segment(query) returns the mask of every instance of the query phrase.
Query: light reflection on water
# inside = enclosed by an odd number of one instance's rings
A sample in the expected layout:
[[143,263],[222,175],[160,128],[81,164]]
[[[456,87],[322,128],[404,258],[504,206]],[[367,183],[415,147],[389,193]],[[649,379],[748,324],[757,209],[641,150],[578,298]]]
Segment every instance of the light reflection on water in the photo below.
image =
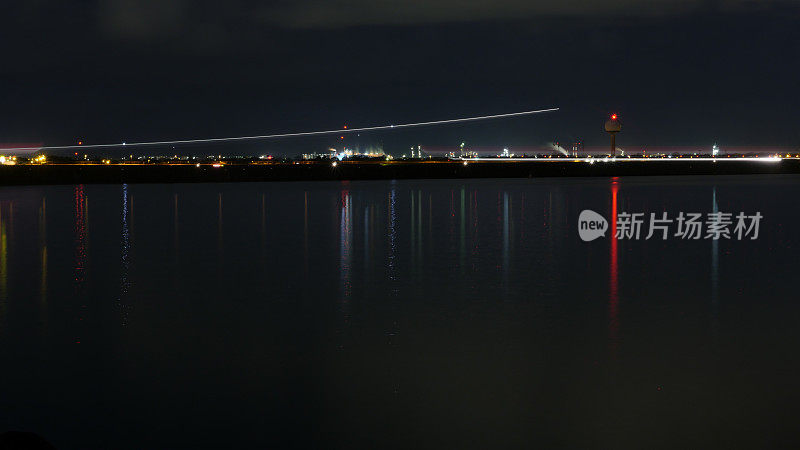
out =
[[86,279],[88,252],[88,201],[85,191],[84,185],[77,185],[74,189],[74,240],[75,244],[74,259],[74,294],[77,301],[76,314],[77,323],[75,330],[73,339],[76,344],[81,344],[84,335],[85,321],[87,317],[89,300],[87,296]]
[[[798,338],[795,284],[797,211],[783,204],[776,191],[790,199],[800,193],[798,177],[776,177],[505,180],[465,180],[173,185],[95,185],[5,188],[0,193],[0,353],[7,365],[1,376],[0,405],[0,429],[36,430],[62,448],[133,448],[195,446],[257,446],[388,447],[520,447],[537,441],[544,446],[642,448],[655,441],[679,447],[758,443],[762,430],[787,438],[794,425],[768,414],[778,405],[790,408],[798,394],[792,374],[800,365],[792,349]],[[617,212],[762,212],[765,218],[758,241],[579,241],[576,217],[584,208],[606,214],[613,229]],[[666,422],[682,433],[668,433],[653,424]],[[749,429],[732,427],[746,418]]]
[[[122,225],[121,242],[121,259],[120,282],[120,290],[118,298],[118,306],[120,310],[122,326],[128,325],[128,318],[131,307],[129,303],[128,293],[130,288],[129,274],[130,258],[130,236],[128,218],[128,185],[123,183],[122,190],[121,225]],[[175,216],[175,234],[177,243],[177,195],[175,195],[175,205],[176,209]]]
[[43,323],[47,320],[47,274],[48,270],[47,251],[47,230],[46,225],[47,221],[46,206],[46,199],[42,198],[38,213],[38,223],[40,266],[40,276],[39,283],[40,291],[41,315],[40,317]]
[[617,229],[617,216],[619,212],[618,205],[619,183],[618,177],[613,177],[611,181],[611,199],[610,224],[608,233],[610,246],[609,279],[609,337],[611,352],[615,356],[618,347],[619,319],[619,303],[618,282],[619,278],[618,269],[618,249],[619,241],[616,239],[611,239],[611,233]]
[[13,211],[13,201],[9,201],[6,204],[0,203],[0,326],[3,326],[3,322],[7,313],[8,295],[8,234],[10,226],[9,222],[6,218],[7,211]]

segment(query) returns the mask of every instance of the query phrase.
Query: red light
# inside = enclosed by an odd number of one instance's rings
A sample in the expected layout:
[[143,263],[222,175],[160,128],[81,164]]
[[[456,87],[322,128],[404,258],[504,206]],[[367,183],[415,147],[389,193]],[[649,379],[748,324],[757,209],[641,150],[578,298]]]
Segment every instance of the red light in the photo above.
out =
[[78,141],[78,145],[82,145],[82,141]]
[[348,128],[347,125],[343,125],[345,126],[342,128],[347,129]]
[[612,114],[611,117],[612,120],[616,120],[617,118],[617,114]]
[[343,141],[344,137],[345,136],[340,136],[340,140],[341,138]]

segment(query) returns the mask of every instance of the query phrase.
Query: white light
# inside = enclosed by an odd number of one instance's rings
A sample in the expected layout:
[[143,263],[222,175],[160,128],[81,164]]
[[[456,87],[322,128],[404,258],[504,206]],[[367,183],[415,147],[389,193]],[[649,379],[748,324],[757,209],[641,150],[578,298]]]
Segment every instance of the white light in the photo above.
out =
[[[147,141],[130,143],[133,146],[143,146],[164,145],[206,143],[236,141],[267,139],[332,134],[337,134],[387,129],[404,128],[473,121],[519,116],[537,114],[557,111],[561,108],[549,108],[547,109],[535,110],[480,116],[413,123],[355,128],[345,130],[339,129],[318,131],[262,135],[218,138],[194,139],[163,141]],[[116,147],[128,144],[106,144],[55,146],[37,147],[24,147],[4,149],[8,151],[50,149],[98,148]]]
[[[585,161],[593,163],[596,161],[605,162],[618,162],[622,164],[629,162],[670,162],[691,161],[727,162],[734,163],[738,161],[761,162],[779,162],[786,158],[776,157],[778,156],[756,157],[718,158],[704,157],[674,158],[670,156],[656,158],[650,157],[640,157],[608,158],[608,157],[588,159]],[[534,156],[533,158],[510,158],[506,161],[524,161],[542,163],[558,163],[566,161],[571,161],[564,158],[546,158],[538,159]],[[469,159],[473,161],[497,161],[497,158],[488,158],[476,157]],[[571,160],[575,162],[580,160]]]

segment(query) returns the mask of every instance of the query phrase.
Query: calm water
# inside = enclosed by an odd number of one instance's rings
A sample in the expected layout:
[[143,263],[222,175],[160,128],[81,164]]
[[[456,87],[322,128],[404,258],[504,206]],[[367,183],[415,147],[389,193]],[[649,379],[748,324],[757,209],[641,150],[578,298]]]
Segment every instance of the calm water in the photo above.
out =
[[[94,185],[0,188],[0,430],[36,431],[61,449],[110,448],[534,448],[792,448],[798,443],[800,310],[797,292],[800,176],[750,177],[509,180],[464,180],[176,185]],[[609,217],[614,204],[619,212],[762,212],[759,240],[580,241],[576,230],[579,211],[589,208]]]

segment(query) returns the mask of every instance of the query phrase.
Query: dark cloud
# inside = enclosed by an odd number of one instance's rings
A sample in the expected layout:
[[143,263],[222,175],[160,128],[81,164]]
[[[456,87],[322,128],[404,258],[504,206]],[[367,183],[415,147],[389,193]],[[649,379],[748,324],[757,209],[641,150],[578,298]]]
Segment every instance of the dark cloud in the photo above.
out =
[[265,8],[261,16],[286,26],[309,27],[334,27],[368,25],[397,25],[518,19],[541,17],[601,17],[605,16],[650,17],[695,12],[699,10],[725,12],[768,8],[778,5],[796,3],[796,0],[770,0],[755,2],[751,0],[604,0],[567,0],[557,1],[535,0],[407,0],[403,1],[385,0],[298,0]]
[[164,0],[150,1],[128,0],[100,0],[98,8],[98,15],[99,27],[106,33],[112,36],[127,39],[149,39],[177,35],[182,32],[189,17],[189,11],[190,3],[185,0]]
[[[211,37],[223,38],[226,31],[253,32],[267,28],[336,28],[354,26],[397,25],[419,25],[441,23],[474,22],[544,18],[581,18],[648,17],[673,16],[701,11],[719,13],[766,10],[800,4],[800,0],[605,0],[570,0],[556,1],[534,0],[299,0],[268,1],[232,0],[221,2],[209,0],[98,0],[96,7],[97,26],[110,37],[140,40],[150,40],[167,38],[182,39],[181,35],[188,34],[191,39],[201,39],[207,32]],[[33,0],[32,5],[46,5],[54,0]],[[26,10],[37,9],[29,5]]]

